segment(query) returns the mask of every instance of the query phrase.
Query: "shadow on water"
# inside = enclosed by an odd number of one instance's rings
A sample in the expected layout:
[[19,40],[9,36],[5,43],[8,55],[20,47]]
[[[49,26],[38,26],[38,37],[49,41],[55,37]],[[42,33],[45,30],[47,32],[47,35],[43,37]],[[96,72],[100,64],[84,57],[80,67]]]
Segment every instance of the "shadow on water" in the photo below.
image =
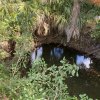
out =
[[[76,63],[79,67],[80,69],[79,73],[79,77],[77,77],[69,78],[67,81],[66,79],[70,95],[77,95],[86,93],[88,96],[95,99],[96,98],[100,99],[100,76],[99,78],[95,78],[99,75],[96,76],[92,74],[96,73],[95,72],[96,68],[93,68],[93,65],[95,65],[93,60],[89,57],[84,56],[84,54],[80,53],[79,52],[74,50],[70,48],[65,47],[57,44],[51,44],[47,45],[43,45],[39,47],[37,47],[37,49],[33,52],[31,54],[31,61],[33,61],[38,58],[44,58],[44,59],[49,66],[54,65],[52,64],[59,65],[60,65],[60,60],[62,60],[64,56],[67,59],[70,64]],[[99,66],[100,64],[99,62],[98,65]],[[99,68],[98,70],[100,70],[100,69],[99,67],[97,68]],[[92,73],[91,71],[92,69]]]

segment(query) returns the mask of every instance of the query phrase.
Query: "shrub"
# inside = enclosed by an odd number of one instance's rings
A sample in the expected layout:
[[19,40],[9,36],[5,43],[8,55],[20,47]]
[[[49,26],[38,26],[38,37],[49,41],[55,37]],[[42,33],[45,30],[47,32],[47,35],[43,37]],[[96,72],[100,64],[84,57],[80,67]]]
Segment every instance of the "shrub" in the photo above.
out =
[[61,59],[61,65],[59,66],[54,65],[50,67],[48,67],[44,60],[45,59],[39,59],[35,60],[32,64],[32,67],[28,73],[28,77],[26,78],[27,77],[20,78],[19,75],[13,74],[13,72],[16,72],[16,68],[18,70],[14,64],[12,65],[13,71],[10,72],[10,70],[6,69],[5,68],[1,63],[0,67],[0,86],[0,95],[4,100],[4,96],[10,100],[79,100],[79,99],[80,98],[80,100],[92,100],[93,99],[89,99],[84,93],[84,95],[80,95],[80,97],[78,97],[74,97],[76,96],[71,97],[68,92],[68,88],[66,83],[65,82],[66,78],[74,76],[78,76],[78,70],[79,68],[74,64],[72,65],[67,62],[65,58],[64,57],[62,61]]

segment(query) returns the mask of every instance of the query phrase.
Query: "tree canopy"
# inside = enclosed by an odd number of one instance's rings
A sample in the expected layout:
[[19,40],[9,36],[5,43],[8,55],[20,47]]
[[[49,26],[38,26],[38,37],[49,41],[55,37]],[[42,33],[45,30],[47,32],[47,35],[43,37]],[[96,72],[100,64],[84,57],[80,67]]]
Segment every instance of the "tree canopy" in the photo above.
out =
[[[22,34],[28,33],[26,34],[32,33],[33,29],[35,29],[41,18],[41,14],[42,15],[48,16],[47,20],[50,21],[48,20],[52,21],[53,25],[59,25],[60,28],[64,28],[65,25],[68,25],[70,18],[70,17],[72,10],[73,4],[73,0],[53,0],[55,1],[49,0],[2,0],[4,1],[0,1],[0,35],[1,35],[0,37],[4,37],[4,35],[8,36],[8,37],[12,35],[20,34],[24,33]],[[97,6],[93,3],[93,4],[87,1],[80,1],[80,12],[78,26],[79,27],[81,28],[84,24],[90,25],[91,28],[94,28],[95,26],[95,31],[93,31],[93,36],[97,36],[97,38],[100,34],[100,17],[99,19],[100,10],[99,6]],[[91,0],[91,2],[95,2],[97,1],[95,0]]]

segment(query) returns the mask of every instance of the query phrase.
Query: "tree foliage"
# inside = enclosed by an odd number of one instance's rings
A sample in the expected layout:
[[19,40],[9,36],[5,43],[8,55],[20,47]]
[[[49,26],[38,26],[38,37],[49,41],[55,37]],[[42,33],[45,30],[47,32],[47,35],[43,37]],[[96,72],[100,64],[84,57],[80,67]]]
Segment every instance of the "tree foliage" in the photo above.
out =
[[94,100],[90,98],[85,94],[78,97],[74,96],[70,96],[68,92],[68,88],[65,80],[69,77],[76,76],[78,75],[78,67],[74,64],[72,65],[67,62],[64,57],[64,59],[61,62],[61,66],[58,66],[54,65],[50,67],[48,67],[48,66],[43,59],[37,59],[37,60],[33,62],[32,67],[28,73],[28,77],[26,78],[27,77],[20,78],[18,71],[19,67],[20,66],[16,66],[16,64],[12,64],[12,67],[11,65],[9,70],[9,68],[7,69],[3,67],[7,67],[2,64],[0,64],[0,99],[3,100],[5,98],[10,100],[14,99],[12,100],[57,100],[55,99],[60,100]]
[[[55,1],[49,0],[21,0],[4,0],[0,2],[0,31],[1,36],[0,37],[3,37],[4,35],[8,36],[13,34],[16,35],[16,34],[19,35],[23,33],[24,34],[26,33],[29,34],[33,32],[31,31],[35,28],[37,19],[39,15],[44,14],[48,16],[53,16],[55,20],[55,23],[60,23],[61,26],[61,23],[67,23],[69,22],[69,18],[70,16],[73,3],[73,1],[71,0],[66,0],[68,1],[62,0],[53,0]],[[82,2],[81,5],[80,23],[81,26],[87,22],[87,23],[92,20],[94,21],[96,21],[96,32],[93,33],[95,33],[99,32],[99,27],[100,19],[97,19],[95,20],[95,17],[98,16],[100,11],[99,7],[87,2]],[[46,2],[41,2],[44,1]]]
[[[71,75],[73,76],[77,74],[77,70],[76,65],[71,65],[67,63],[65,63],[66,61],[65,60],[61,62],[62,66],[57,67],[55,65],[49,68],[47,66],[43,60],[34,63],[28,75],[28,78],[21,78],[19,77],[19,73],[20,67],[25,67],[29,66],[24,64],[28,63],[26,61],[27,57],[26,56],[27,54],[31,49],[33,39],[32,35],[34,31],[40,24],[42,15],[46,16],[41,20],[45,22],[41,25],[43,26],[46,22],[46,26],[45,30],[50,30],[47,27],[48,21],[51,26],[49,27],[53,27],[58,26],[60,30],[58,31],[62,33],[64,32],[60,31],[70,22],[70,17],[72,9],[73,4],[73,0],[0,0],[0,41],[12,39],[17,42],[16,43],[16,50],[15,59],[17,59],[17,61],[12,60],[11,64],[8,65],[4,63],[4,65],[0,64],[0,96],[6,97],[11,99],[13,98],[17,100],[28,100],[45,100],[45,98],[48,100],[52,99],[56,100],[56,98],[59,100],[66,100],[66,98],[69,100],[78,100],[78,98],[76,97],[70,97],[67,90],[67,85],[62,81],[64,80],[66,76]],[[100,38],[100,18],[98,18],[98,17],[100,13],[100,8],[97,6],[93,4],[83,1],[84,2],[80,2],[81,10],[80,9],[79,23],[78,23],[80,28],[85,25],[84,24],[88,25],[93,28],[93,30],[91,36],[98,38]],[[80,98],[84,98],[81,100],[89,100],[87,95],[80,95]],[[0,54],[2,56],[5,54],[3,53],[4,54]],[[47,22],[46,20],[47,17]]]

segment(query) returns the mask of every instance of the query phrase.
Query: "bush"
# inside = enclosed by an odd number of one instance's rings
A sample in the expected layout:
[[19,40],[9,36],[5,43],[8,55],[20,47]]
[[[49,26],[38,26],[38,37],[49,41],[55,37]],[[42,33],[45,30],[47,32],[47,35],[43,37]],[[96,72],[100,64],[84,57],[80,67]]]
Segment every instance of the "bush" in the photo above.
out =
[[[14,74],[13,75],[14,69],[16,73],[16,69],[14,65],[14,63],[12,67],[14,67],[12,72],[9,72],[10,70],[4,68],[4,67],[2,64],[0,67],[1,71],[0,69],[0,95],[2,96],[2,100],[4,97],[3,97],[5,94],[6,98],[9,98],[9,100],[79,100],[78,98],[74,96],[72,97],[69,95],[68,90],[67,84],[65,82],[66,78],[74,76],[78,76],[78,67],[76,65],[72,65],[67,62],[65,58],[61,61],[61,66],[58,66],[54,65],[50,67],[49,68],[43,59],[37,59],[37,60],[33,62],[32,67],[28,73],[28,77],[26,78],[27,77],[20,78],[19,75]],[[89,99],[88,96],[84,95],[80,95],[80,100],[91,100],[93,99]]]

